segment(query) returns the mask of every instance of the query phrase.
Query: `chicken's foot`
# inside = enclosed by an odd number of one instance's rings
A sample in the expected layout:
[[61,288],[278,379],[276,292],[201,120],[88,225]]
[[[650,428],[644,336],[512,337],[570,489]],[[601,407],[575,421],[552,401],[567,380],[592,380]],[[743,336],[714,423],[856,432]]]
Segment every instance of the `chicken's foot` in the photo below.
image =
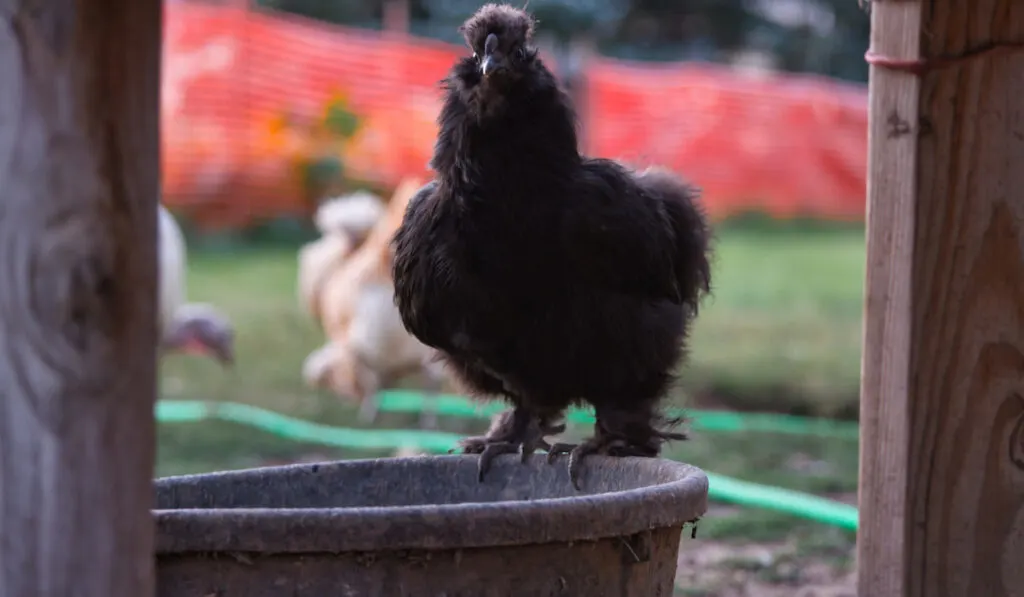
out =
[[559,455],[569,454],[568,467],[571,482],[576,490],[580,490],[579,476],[582,460],[587,456],[595,454],[601,454],[619,457],[632,456],[649,456],[649,452],[642,447],[631,445],[625,438],[600,434],[579,444],[563,443],[554,443],[548,450],[547,460],[549,464],[554,463]]
[[483,436],[469,437],[460,442],[463,453],[480,455],[478,470],[478,481],[482,482],[494,459],[499,455],[517,453],[521,455],[520,462],[524,462],[538,449],[550,450],[550,445],[543,437],[565,431],[565,425],[542,422],[525,410],[517,408],[500,414],[495,417],[488,433]]
[[[670,431],[681,420],[667,419],[650,409],[616,410],[598,407],[596,411],[595,436],[579,444],[555,443],[548,451],[548,462],[553,463],[561,453],[570,455],[568,463],[570,478],[574,487],[580,491],[579,476],[582,461],[587,455],[600,454],[616,457],[657,457],[664,442],[671,440],[686,440],[686,434]],[[658,429],[665,426],[669,429]]]

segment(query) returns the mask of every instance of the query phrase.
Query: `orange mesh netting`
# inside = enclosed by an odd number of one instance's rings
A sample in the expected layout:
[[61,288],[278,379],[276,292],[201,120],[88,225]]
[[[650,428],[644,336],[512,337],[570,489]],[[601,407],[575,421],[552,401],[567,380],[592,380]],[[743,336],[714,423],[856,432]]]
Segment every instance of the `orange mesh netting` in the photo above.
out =
[[[164,202],[187,212],[203,227],[235,227],[268,217],[309,213],[302,163],[313,155],[336,156],[344,165],[346,175],[393,189],[405,176],[425,176],[436,128],[434,122],[440,99],[438,83],[463,48],[427,40],[321,24],[305,19],[232,7],[185,3],[165,4],[165,40],[162,115]],[[793,75],[750,76],[721,67],[680,64],[656,66],[596,58],[587,69],[581,114],[589,153],[625,159],[637,165],[660,163],[675,169],[701,186],[710,212],[717,218],[753,208],[780,216],[800,214],[833,219],[863,219],[867,149],[867,89],[819,78]],[[315,127],[332,101],[343,100],[361,121],[354,137],[346,140]]]

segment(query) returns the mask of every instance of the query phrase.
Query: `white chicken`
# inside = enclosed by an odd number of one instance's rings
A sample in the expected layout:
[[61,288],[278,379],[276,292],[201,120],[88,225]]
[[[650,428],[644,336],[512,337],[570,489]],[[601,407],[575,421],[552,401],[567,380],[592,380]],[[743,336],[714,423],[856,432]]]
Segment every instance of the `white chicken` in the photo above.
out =
[[234,331],[229,319],[212,305],[201,303],[185,303],[187,253],[183,234],[175,219],[163,205],[158,205],[158,241],[159,279],[158,298],[159,328],[161,349],[165,352],[179,352],[213,357],[225,367],[234,363]]
[[324,201],[318,208],[314,218],[315,225],[321,233],[322,237],[303,246],[298,253],[298,281],[297,286],[300,303],[307,313],[317,320],[321,317],[318,298],[325,281],[363,241],[370,230],[383,214],[385,210],[383,201],[377,196],[366,191],[357,192]]
[[[325,345],[308,356],[303,367],[303,377],[309,386],[328,388],[338,395],[356,399],[360,405],[359,418],[365,422],[373,422],[377,413],[376,395],[379,390],[394,386],[400,378],[417,373],[422,376],[423,389],[432,394],[441,391],[446,377],[442,365],[435,360],[435,352],[418,341],[406,331],[393,301],[393,287],[390,275],[390,239],[400,223],[408,201],[420,186],[418,180],[407,180],[397,189],[385,212],[357,247],[341,256],[336,253],[332,264],[319,273],[315,291],[307,296],[307,303],[330,339]],[[437,414],[429,407],[420,419],[421,427],[434,427]],[[300,287],[303,283],[303,273],[300,272]],[[326,243],[321,250],[328,252]],[[307,280],[313,275],[307,271]]]
[[[309,355],[303,364],[303,378],[311,387],[326,387],[338,394],[356,399],[360,405],[358,418],[365,423],[373,423],[379,410],[375,397],[380,390],[393,387],[405,376],[421,374],[421,388],[429,394],[436,394],[443,390],[445,375],[443,365],[435,359],[434,351],[411,337],[404,328],[393,304],[393,287],[390,283],[366,282],[354,298],[349,325],[320,348]],[[420,417],[420,427],[433,428],[437,425],[436,412],[429,404]]]

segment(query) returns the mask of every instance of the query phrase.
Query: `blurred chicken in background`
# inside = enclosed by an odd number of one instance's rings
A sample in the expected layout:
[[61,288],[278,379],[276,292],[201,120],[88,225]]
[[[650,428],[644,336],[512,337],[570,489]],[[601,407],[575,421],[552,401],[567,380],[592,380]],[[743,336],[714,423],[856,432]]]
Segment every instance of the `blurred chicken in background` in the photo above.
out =
[[[360,403],[359,417],[362,422],[374,422],[378,411],[376,395],[379,390],[395,386],[404,377],[420,374],[422,387],[429,395],[442,391],[446,377],[443,365],[435,360],[435,352],[421,343],[406,331],[393,301],[390,239],[401,222],[407,203],[423,183],[419,180],[406,179],[396,190],[390,202],[362,239],[358,230],[369,218],[360,220],[356,215],[366,215],[357,208],[347,214],[342,207],[344,200],[325,204],[334,214],[317,214],[317,224],[325,236],[303,248],[300,254],[299,293],[310,314],[317,319],[328,337],[328,343],[308,356],[303,366],[303,377],[308,386],[328,389],[340,396],[354,399]],[[435,427],[436,415],[432,404],[425,408],[420,420],[421,427]]]
[[378,196],[366,190],[361,190],[348,194],[324,201],[319,207],[314,217],[314,223],[323,236],[333,233],[343,233],[354,239],[356,245],[360,244],[376,223],[384,214],[386,210],[383,200]]
[[320,205],[314,217],[314,223],[322,235],[320,239],[306,244],[299,250],[298,289],[300,304],[314,319],[320,319],[318,298],[321,286],[329,275],[338,269],[342,262],[365,240],[366,236],[385,212],[385,206],[380,197],[366,191],[357,192],[327,200]]
[[223,366],[231,366],[234,361],[234,330],[230,319],[212,304],[187,302],[187,249],[183,233],[174,217],[162,204],[158,204],[158,253],[159,279],[158,294],[160,346],[163,353],[175,353],[194,354],[213,358]]

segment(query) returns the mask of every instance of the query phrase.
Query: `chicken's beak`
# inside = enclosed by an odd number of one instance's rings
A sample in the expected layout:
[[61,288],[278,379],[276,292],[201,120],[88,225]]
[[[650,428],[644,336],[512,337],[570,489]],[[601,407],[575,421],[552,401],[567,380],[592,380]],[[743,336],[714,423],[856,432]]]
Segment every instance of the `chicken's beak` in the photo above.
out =
[[233,368],[235,361],[233,335],[228,333],[224,333],[209,343],[209,347],[213,357],[225,368],[229,369]]
[[488,77],[493,73],[502,70],[504,67],[500,60],[496,59],[493,55],[488,54],[483,57],[480,67],[481,72],[484,77]]

